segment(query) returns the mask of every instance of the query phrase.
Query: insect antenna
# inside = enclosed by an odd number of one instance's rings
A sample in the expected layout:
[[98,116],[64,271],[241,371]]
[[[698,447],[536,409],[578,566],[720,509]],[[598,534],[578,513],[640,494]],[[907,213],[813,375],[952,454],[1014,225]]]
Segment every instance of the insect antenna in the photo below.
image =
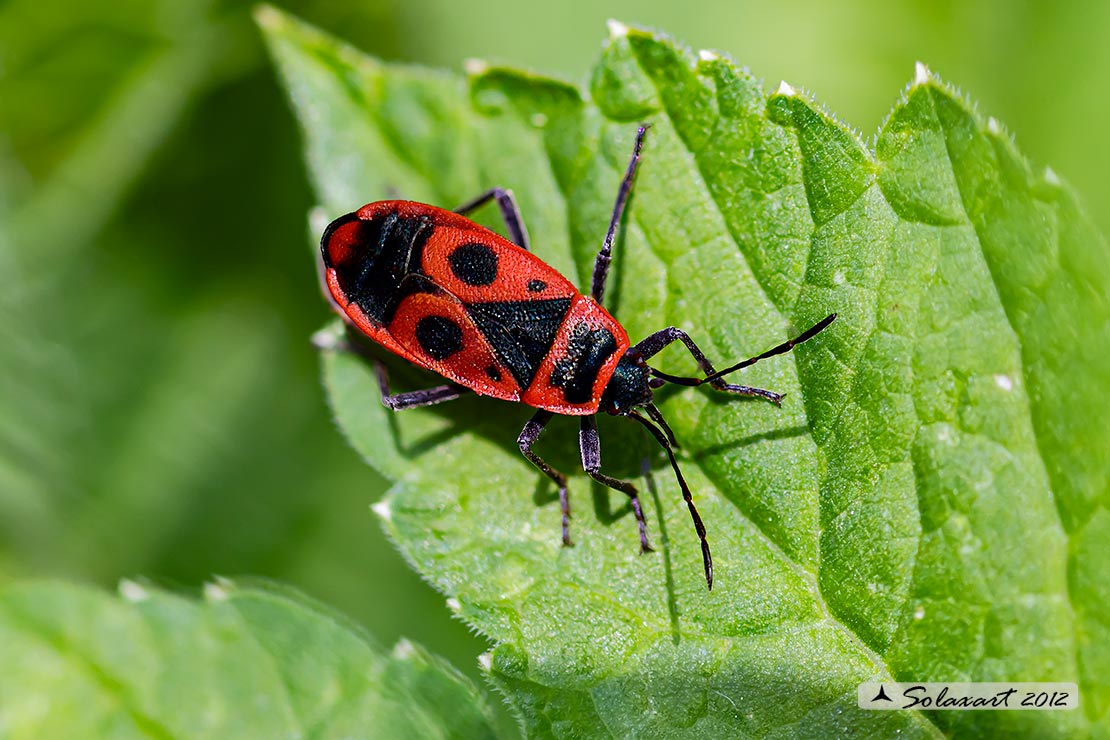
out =
[[748,359],[729,367],[706,376],[701,382],[710,382],[721,377],[754,364],[764,359],[788,352],[798,345],[812,338],[829,326],[837,317],[837,313],[832,313],[800,335],[781,344],[757,356]]
[[688,387],[696,387],[706,382],[704,378],[698,378],[670,375],[651,366],[650,371],[653,378],[673,384]]
[[[668,434],[663,432],[650,421],[633,410],[629,410],[626,415],[636,420],[647,428],[660,445],[666,450],[670,463],[681,489],[700,541],[703,559],[704,570],[708,588],[712,590],[713,580],[713,563],[704,525],[693,501],[691,492],[680,469],[672,446],[668,439]],[[647,404],[648,412],[653,418],[661,421],[662,417],[657,408],[652,405]],[[665,427],[670,432],[664,421],[660,423]]]
[[834,312],[801,334],[757,356],[753,357],[721,370],[715,372],[702,353],[688,341],[687,346],[695,356],[703,370],[709,374],[700,378],[676,376],[660,371],[655,368],[649,368],[653,380],[689,387],[694,387],[709,383],[722,390],[730,390],[763,397],[777,404],[781,402],[783,396],[766,390],[744,386],[724,386],[721,377],[755,364],[760,361],[789,351],[799,344],[809,340],[825,329],[838,317]]

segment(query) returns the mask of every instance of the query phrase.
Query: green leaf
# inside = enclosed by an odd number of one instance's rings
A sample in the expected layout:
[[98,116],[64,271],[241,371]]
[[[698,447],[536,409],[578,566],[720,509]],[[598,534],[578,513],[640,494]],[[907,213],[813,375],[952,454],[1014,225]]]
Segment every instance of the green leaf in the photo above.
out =
[[[4,57],[0,75],[0,130],[5,134],[0,150],[12,148],[11,162],[0,170],[0,202],[6,194],[15,206],[0,227],[21,250],[12,257],[22,273],[31,273],[47,259],[61,261],[84,246],[106,221],[187,106],[227,62],[231,40],[229,29],[210,19],[212,2],[122,0],[97,7],[74,7],[61,14],[56,7],[30,0],[17,0],[0,7],[0,44]],[[83,218],[59,218],[79,204]],[[5,265],[4,279],[15,283],[14,267]]]
[[208,585],[201,603],[128,581],[120,583],[120,599],[86,587],[44,582],[8,586],[0,591],[0,707],[5,737],[229,737],[382,737],[475,738],[494,737],[491,715],[473,686],[448,664],[403,640],[388,655],[356,628],[301,596],[261,585],[239,585],[224,580]]
[[[871,145],[787,85],[769,97],[748,73],[716,53],[695,54],[663,36],[615,24],[588,90],[506,68],[475,68],[468,77],[379,63],[269,8],[258,15],[304,130],[310,171],[327,218],[392,193],[449,207],[494,184],[515,190],[539,255],[585,285],[639,121],[652,124],[606,300],[635,341],[666,325],[679,325],[721,363],[756,354],[835,310],[841,316],[831,329],[792,353],[745,371],[742,382],[789,393],[782,408],[695,391],[660,392],[661,407],[683,445],[682,460],[715,553],[717,583],[705,590],[695,534],[665,462],[632,424],[602,419],[605,472],[638,479],[641,459],[650,454],[652,472],[641,484],[658,553],[640,557],[627,505],[580,474],[571,478],[574,548],[560,548],[558,505],[546,480],[519,455],[512,440],[530,410],[476,397],[394,416],[382,408],[371,368],[353,353],[325,351],[325,381],[337,420],[356,449],[395,485],[377,509],[408,560],[448,596],[462,618],[495,642],[490,673],[533,736],[874,737],[1000,734],[1080,736],[1110,727],[1110,570],[1110,427],[1102,418],[1110,385],[1110,268],[1106,246],[1069,189],[1049,170],[1034,170],[995,121],[984,121],[966,100],[922,67]],[[1083,700],[1079,712],[882,713],[856,709],[858,682],[889,680],[1078,680]],[[536,449],[558,468],[577,470],[573,424],[555,420]],[[694,373],[691,359],[676,349],[657,358],[668,372]],[[408,388],[437,382],[391,363]]]

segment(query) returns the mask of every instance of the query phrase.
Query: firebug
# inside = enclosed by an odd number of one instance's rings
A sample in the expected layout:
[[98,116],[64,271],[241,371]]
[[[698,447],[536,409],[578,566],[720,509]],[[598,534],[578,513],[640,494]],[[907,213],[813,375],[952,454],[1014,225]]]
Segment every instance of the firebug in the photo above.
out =
[[[632,483],[601,473],[600,444],[595,417],[599,412],[631,418],[644,426],[667,454],[699,538],[707,584],[712,589],[713,567],[706,531],[674,453],[677,441],[653,400],[653,391],[667,383],[691,386],[706,384],[717,390],[781,403],[783,396],[768,390],[725,382],[726,375],[792,349],[827,328],[837,316],[832,314],[796,337],[761,354],[718,371],[683,329],[669,326],[632,345],[624,328],[602,305],[613,245],[635,177],[646,132],[644,125],[637,132],[633,153],[619,188],[608,229],[594,264],[590,295],[581,294],[570,281],[531,252],[527,232],[511,191],[496,187],[452,211],[405,200],[376,201],[334,220],[322,234],[321,251],[326,291],[349,325],[386,349],[445,378],[448,383],[424,390],[391,394],[384,365],[374,362],[384,406],[396,411],[450,401],[467,392],[523,403],[538,409],[517,438],[521,453],[558,486],[562,517],[562,541],[570,546],[567,478],[532,450],[553,414],[581,416],[580,450],[583,469],[593,479],[628,496],[638,524],[641,552],[651,551],[637,489]],[[676,340],[684,344],[705,375],[697,378],[674,376],[648,366],[647,361]],[[510,240],[473,222],[465,215],[492,201],[498,206]]]

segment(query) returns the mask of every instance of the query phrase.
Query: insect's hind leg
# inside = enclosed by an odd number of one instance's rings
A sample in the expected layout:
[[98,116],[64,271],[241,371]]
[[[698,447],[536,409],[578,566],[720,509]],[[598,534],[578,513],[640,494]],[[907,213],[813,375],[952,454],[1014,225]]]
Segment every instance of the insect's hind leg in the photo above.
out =
[[372,360],[379,385],[382,404],[392,410],[397,411],[432,405],[456,399],[471,389],[455,384],[446,384],[425,389],[394,394],[390,392],[388,373],[384,364],[376,358]]
[[528,234],[519,207],[511,190],[496,187],[488,190],[472,200],[456,208],[455,212],[461,215],[466,215],[487,203],[491,200],[495,200],[512,242],[527,251],[531,251]]
[[591,295],[601,305],[607,280],[611,258],[612,246],[621,221],[639,163],[640,155],[648,126],[641,125],[638,130],[632,156],[620,185],[607,232],[601,248],[596,258],[592,276]]
[[566,476],[554,468],[532,451],[532,447],[542,433],[547,424],[553,416],[552,412],[541,409],[527,422],[518,437],[518,445],[522,454],[558,486],[562,520],[562,542],[564,546],[573,546],[569,536],[569,522],[571,514],[567,489]]
[[599,472],[601,463],[600,444],[595,415],[582,417],[580,432],[580,449],[583,468],[590,477],[608,487],[626,494],[629,498],[631,506],[637,522],[642,553],[653,551],[647,536],[646,523],[641,506],[637,488],[629,482],[606,475]]
[[[646,360],[657,354],[675,341],[681,341],[697,362],[700,368],[708,378],[717,372],[711,362],[687,333],[680,329],[672,326],[656,332],[634,346],[631,351],[639,353],[642,358]],[[746,396],[761,397],[779,405],[785,395],[759,388],[736,384],[730,384],[718,377],[708,382],[714,389]],[[682,385],[699,385],[707,381],[703,379],[691,379],[674,376],[653,369],[653,376]]]
[[432,405],[456,399],[471,389],[455,384],[446,384],[426,389],[394,394],[390,390],[387,370],[384,364],[366,345],[349,325],[345,325],[345,334],[341,337],[334,336],[330,330],[323,330],[312,339],[317,348],[348,351],[360,356],[373,366],[380,391],[381,401],[384,406],[395,411]]

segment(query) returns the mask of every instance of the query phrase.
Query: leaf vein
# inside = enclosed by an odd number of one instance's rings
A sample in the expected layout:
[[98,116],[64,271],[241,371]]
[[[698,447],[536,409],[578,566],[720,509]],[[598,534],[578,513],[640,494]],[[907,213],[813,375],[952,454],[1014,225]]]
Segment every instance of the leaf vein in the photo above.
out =
[[[761,526],[738,507],[740,512],[752,525],[772,552],[806,581],[813,598],[828,623],[847,634],[860,652],[868,658],[879,672],[886,676],[893,675],[885,660],[864,641],[861,636],[834,615],[824,597],[815,573],[788,555]],[[661,103],[660,110],[666,115],[693,161],[709,202],[717,212],[734,246],[742,259],[747,263],[747,259],[738,239],[730,229],[722,207],[712,189],[708,186],[707,175],[701,163],[682,137],[674,116],[669,107],[667,100],[655,79],[636,56],[637,64],[654,85]],[[786,309],[776,305],[767,292],[767,287],[760,279],[756,271],[752,270],[752,274],[768,301],[778,309],[781,315],[785,318]],[[915,711],[919,720],[937,733],[943,734],[940,729],[931,719]],[[871,183],[853,200],[852,205],[872,188],[877,187],[877,181],[872,179]],[[795,365],[795,372],[800,376],[797,360],[792,358]],[[806,260],[807,267],[812,253],[807,251]],[[808,412],[806,416],[806,425],[809,426]],[[883,261],[884,275],[887,262]],[[805,384],[801,391],[805,396]]]
[[[1012,314],[1012,309],[1003,298],[995,266],[988,257],[984,245],[987,237],[978,219],[973,218],[963,188],[957,188],[961,208],[967,220],[972,226],[979,255],[989,272],[996,299],[1001,307],[1011,333],[1018,347],[1022,386],[1029,388],[1029,379],[1026,367],[1028,357],[1026,347]],[[954,179],[958,182],[949,129],[936,110],[936,87],[929,86],[929,99],[931,111],[943,134],[947,164]],[[1062,512],[1063,505],[1057,490],[1059,485],[1053,482],[1053,473],[1049,466],[1044,466],[1049,492],[1053,500],[1059,529],[1066,542],[1071,540]],[[1026,399],[1025,412],[1033,437],[1039,460],[1044,461],[1046,457],[1041,438],[1033,417],[1031,400]],[[1075,596],[1071,591],[1075,587],[1073,578],[1065,578],[1067,605],[1074,632],[1079,624],[1075,606]],[[1079,640],[1072,640],[1074,659],[1077,667],[1083,663],[1082,648]],[[1078,682],[1085,690],[1094,691],[1095,686],[1085,685],[1083,673],[1079,673]],[[1053,270],[1059,270],[1060,263],[1058,258],[1053,265]],[[1055,238],[1060,238],[1057,231]]]

